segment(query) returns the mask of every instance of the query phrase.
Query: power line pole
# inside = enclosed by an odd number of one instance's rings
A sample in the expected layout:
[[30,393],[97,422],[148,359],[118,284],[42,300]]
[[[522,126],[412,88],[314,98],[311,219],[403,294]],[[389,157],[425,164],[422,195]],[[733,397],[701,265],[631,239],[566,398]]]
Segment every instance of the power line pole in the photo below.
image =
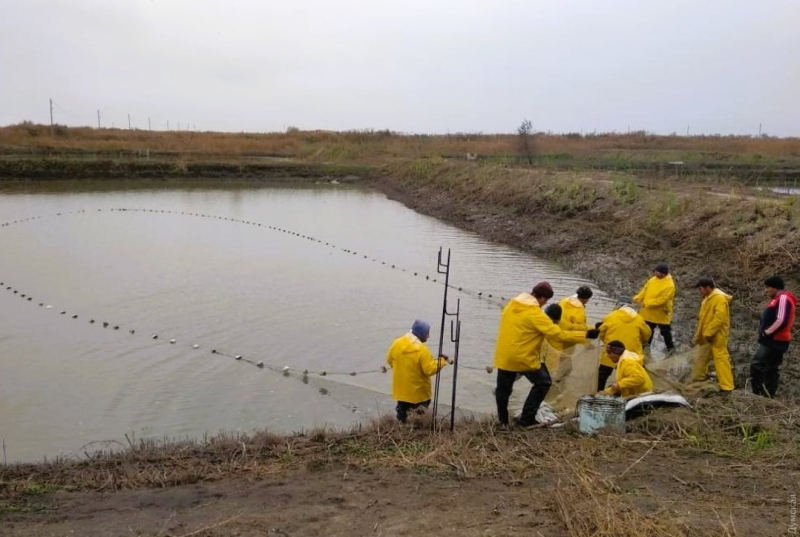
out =
[[127,114],[128,124],[129,130],[131,130],[131,127],[130,114]]
[[148,118],[148,129],[149,131],[153,130],[151,128],[151,121],[149,117]]
[[101,127],[101,114],[99,108],[97,111],[97,119],[98,129],[102,128]]
[[167,120],[167,131],[171,130],[170,129],[169,120]]
[[54,133],[53,109],[53,102],[52,98],[49,99],[50,117],[51,135],[55,134]]

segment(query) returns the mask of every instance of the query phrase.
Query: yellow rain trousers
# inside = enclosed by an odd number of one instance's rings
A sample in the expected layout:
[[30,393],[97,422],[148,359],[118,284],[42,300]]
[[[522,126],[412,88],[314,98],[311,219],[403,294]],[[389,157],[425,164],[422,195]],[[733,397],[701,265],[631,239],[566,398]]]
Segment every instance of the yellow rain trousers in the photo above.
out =
[[[599,333],[599,338],[606,344],[617,339],[624,344],[626,349],[640,356],[644,355],[643,346],[650,338],[651,330],[642,316],[629,306],[624,306],[607,314],[603,321]],[[600,364],[614,368],[615,364],[611,360],[604,349],[601,356]]]
[[[562,299],[558,302],[562,309],[562,316],[558,326],[565,331],[579,331],[584,332],[594,327],[587,325],[586,312],[584,304],[575,296],[571,296]],[[558,341],[553,341],[549,343],[557,350],[566,350],[574,347],[574,344],[569,344]]]
[[633,298],[634,303],[641,303],[642,307],[639,313],[646,321],[657,324],[670,324],[673,312],[673,305],[676,289],[671,275],[667,275],[663,278],[659,278],[655,276],[651,277],[637,294]]
[[427,346],[410,332],[394,340],[387,353],[386,360],[388,365],[393,369],[392,384],[392,395],[395,400],[414,404],[429,400],[433,397],[430,377],[447,364],[444,358],[435,359]]
[[701,303],[696,331],[693,343],[700,346],[693,368],[692,381],[702,381],[707,379],[709,364],[713,360],[720,389],[724,391],[734,390],[734,381],[728,346],[728,341],[730,330],[730,319],[729,304],[733,297],[715,288]]
[[586,343],[585,332],[565,332],[544,313],[535,298],[527,293],[522,293],[508,302],[503,310],[500,321],[494,359],[494,364],[496,368],[514,372],[534,371],[540,369],[542,345],[546,338],[551,344],[555,341],[563,343]]
[[[617,378],[616,383],[619,387],[621,397],[629,397],[653,391],[653,385],[651,380],[643,365],[643,356],[637,354],[626,350],[621,357],[617,365]],[[614,390],[610,387],[603,392],[611,394]]]

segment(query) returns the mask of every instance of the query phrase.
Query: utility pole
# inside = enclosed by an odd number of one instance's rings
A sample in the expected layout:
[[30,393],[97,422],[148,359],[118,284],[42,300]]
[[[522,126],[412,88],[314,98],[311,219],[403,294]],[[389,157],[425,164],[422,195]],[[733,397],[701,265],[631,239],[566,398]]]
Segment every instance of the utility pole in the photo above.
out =
[[167,131],[171,130],[170,129],[169,119],[168,121],[167,119]]
[[761,138],[762,134],[762,125],[763,124],[759,123],[759,134],[758,132],[759,138]]
[[130,114],[127,114],[128,124],[129,130],[131,130],[131,127]]
[[151,121],[149,117],[148,118],[148,129],[149,131],[153,130],[151,128]]
[[97,111],[97,121],[98,129],[102,128],[101,127],[101,114],[99,108]]
[[51,135],[54,135],[54,131],[53,110],[53,101],[51,97],[49,100],[50,115]]

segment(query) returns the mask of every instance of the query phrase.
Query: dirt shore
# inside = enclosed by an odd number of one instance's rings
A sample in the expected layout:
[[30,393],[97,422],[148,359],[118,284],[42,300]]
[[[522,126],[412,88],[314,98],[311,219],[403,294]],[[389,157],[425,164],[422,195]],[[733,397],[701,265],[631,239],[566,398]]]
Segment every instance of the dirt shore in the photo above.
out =
[[699,399],[694,410],[670,409],[630,422],[626,436],[604,435],[580,436],[573,423],[559,429],[497,431],[491,422],[461,422],[454,433],[431,433],[428,421],[400,427],[390,418],[349,432],[313,431],[281,438],[262,434],[251,437],[215,438],[205,445],[133,446],[127,452],[67,463],[0,467],[0,534],[21,537],[66,535],[207,536],[413,536],[430,534],[456,536],[604,536],[669,537],[783,535],[792,529],[791,509],[800,478],[797,464],[800,411],[741,392],[725,398]]

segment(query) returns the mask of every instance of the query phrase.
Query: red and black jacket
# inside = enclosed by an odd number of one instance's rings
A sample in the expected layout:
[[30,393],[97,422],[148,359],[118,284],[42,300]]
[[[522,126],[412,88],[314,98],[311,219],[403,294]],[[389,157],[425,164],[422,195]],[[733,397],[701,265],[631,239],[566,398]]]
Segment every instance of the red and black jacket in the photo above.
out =
[[759,343],[770,343],[775,342],[788,343],[791,339],[791,332],[796,313],[797,297],[789,291],[780,291],[770,300],[761,316],[759,331]]

